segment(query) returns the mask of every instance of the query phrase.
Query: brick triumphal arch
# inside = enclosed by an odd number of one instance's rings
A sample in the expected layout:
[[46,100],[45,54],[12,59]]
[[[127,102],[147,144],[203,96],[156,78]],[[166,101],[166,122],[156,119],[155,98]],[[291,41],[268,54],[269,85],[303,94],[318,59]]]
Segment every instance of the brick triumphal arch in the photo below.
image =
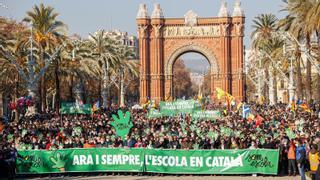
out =
[[173,91],[173,65],[179,56],[187,52],[196,52],[201,54],[206,57],[210,64],[211,88],[212,99],[215,97],[215,88],[218,87],[233,95],[237,100],[243,100],[244,94],[243,56],[244,15],[241,9],[239,0],[235,4],[232,16],[230,16],[225,3],[221,5],[218,17],[208,18],[200,18],[192,11],[188,11],[183,18],[164,18],[162,10],[159,4],[156,4],[150,18],[145,4],[140,5],[137,20],[139,40],[140,56],[140,100],[143,104],[149,98],[157,102],[171,98]]

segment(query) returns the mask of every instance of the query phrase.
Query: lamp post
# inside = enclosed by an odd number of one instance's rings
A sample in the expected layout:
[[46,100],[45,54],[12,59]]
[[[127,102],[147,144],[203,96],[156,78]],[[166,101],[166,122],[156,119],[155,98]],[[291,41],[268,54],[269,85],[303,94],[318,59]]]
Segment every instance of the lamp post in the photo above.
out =
[[125,105],[125,99],[124,101],[125,93],[124,81],[125,75],[124,77],[125,71],[122,67],[120,70],[120,74],[119,72],[120,76],[120,107],[124,107]]
[[[293,64],[294,56],[290,56],[289,58],[290,62],[290,66],[289,79],[289,84],[288,88],[289,94],[289,102],[290,102],[294,101],[295,97],[295,89],[296,89],[294,85],[294,69]],[[285,55],[288,55],[290,54],[287,54],[286,43],[283,46],[283,51]]]
[[259,67],[258,71],[259,69],[258,76],[258,102],[260,103],[262,100],[262,88],[263,90],[262,79],[263,73],[262,66],[261,57],[259,57]]
[[289,76],[290,81],[288,91],[289,89],[289,98],[290,102],[293,101],[294,101],[295,97],[295,89],[296,89],[294,85],[294,74],[293,59],[295,57],[291,56],[290,59],[290,78]]

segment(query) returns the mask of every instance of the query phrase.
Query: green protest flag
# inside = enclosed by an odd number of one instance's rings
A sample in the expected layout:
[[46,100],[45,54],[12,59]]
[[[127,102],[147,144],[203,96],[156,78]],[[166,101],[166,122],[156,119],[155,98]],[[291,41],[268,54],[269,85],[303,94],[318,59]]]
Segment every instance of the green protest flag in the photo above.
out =
[[133,125],[130,119],[130,113],[131,112],[127,111],[124,117],[122,110],[118,110],[118,116],[114,114],[112,114],[112,117],[114,121],[111,122],[111,125],[115,128],[116,132],[116,134],[124,139],[128,134],[130,130],[133,126]]
[[198,128],[195,126],[197,125],[192,124],[190,127],[190,130],[193,131]]
[[82,127],[78,126],[76,127],[74,127],[73,130],[72,135],[75,136],[80,136],[82,131]]
[[9,134],[7,137],[7,141],[10,142],[14,141],[13,140],[13,134]]
[[26,150],[27,149],[24,143],[20,143],[18,147],[18,150]]
[[27,133],[27,130],[25,129],[23,129],[21,134],[23,138]]
[[[72,172],[146,172],[160,173],[181,174],[256,174],[256,173],[276,175],[278,170],[279,150],[256,149],[226,150],[175,150],[145,149],[135,148],[131,149],[115,148],[94,148],[92,149],[68,149],[48,151],[44,150],[38,150],[18,151],[18,156],[16,166],[18,174],[38,174],[49,173]],[[198,148],[195,144],[194,148]]]
[[151,108],[148,113],[147,116],[147,118],[151,119],[154,118],[159,118],[163,117],[162,113],[158,110],[153,108]]
[[286,128],[285,131],[287,135],[290,139],[292,139],[296,138],[296,136],[293,131],[289,128]]
[[218,139],[216,138],[220,135],[218,133],[211,131],[209,132],[207,133],[209,134],[207,134],[210,139]]
[[229,128],[221,127],[221,134],[228,136],[230,136],[232,134],[232,130]]
[[237,131],[233,134],[235,134],[235,136],[240,137],[241,132],[239,131]]

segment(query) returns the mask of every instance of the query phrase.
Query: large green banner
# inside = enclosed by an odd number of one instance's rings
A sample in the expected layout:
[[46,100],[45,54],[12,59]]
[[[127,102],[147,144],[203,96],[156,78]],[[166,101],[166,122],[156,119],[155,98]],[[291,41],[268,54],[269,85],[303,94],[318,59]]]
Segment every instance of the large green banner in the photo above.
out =
[[160,111],[162,115],[171,116],[173,116],[182,113],[186,113],[190,114],[201,107],[198,101],[192,100],[176,100],[178,101],[167,102],[161,101],[160,104]]
[[62,172],[86,172],[109,171],[136,172],[150,172],[161,173],[184,174],[250,174],[254,173],[269,174],[277,174],[279,155],[279,150],[273,150],[258,149],[248,150],[173,150],[151,149],[120,149],[94,148],[92,149],[68,149],[52,151],[39,150],[19,151],[19,157],[17,161],[17,169],[19,174],[45,173]]
[[18,173],[22,174],[26,173],[28,174],[37,173],[68,172],[84,172],[105,171],[142,172],[144,157],[142,149],[119,149],[93,148],[91,149],[67,149],[51,151],[41,150],[19,151],[18,153],[20,157],[18,158],[17,163],[17,169]]
[[61,114],[91,114],[92,112],[92,108],[90,104],[83,104],[79,105],[81,104],[71,103],[61,103],[61,110],[60,108]]

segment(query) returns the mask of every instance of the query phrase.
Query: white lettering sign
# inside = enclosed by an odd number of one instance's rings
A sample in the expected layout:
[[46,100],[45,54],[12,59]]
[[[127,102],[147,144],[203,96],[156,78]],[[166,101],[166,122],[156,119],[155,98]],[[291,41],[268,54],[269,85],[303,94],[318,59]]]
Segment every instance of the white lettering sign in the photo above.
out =
[[193,36],[202,37],[217,37],[221,35],[220,28],[220,26],[185,26],[181,27],[169,26],[170,27],[165,27],[163,31],[163,37],[167,38],[174,37],[189,37]]

